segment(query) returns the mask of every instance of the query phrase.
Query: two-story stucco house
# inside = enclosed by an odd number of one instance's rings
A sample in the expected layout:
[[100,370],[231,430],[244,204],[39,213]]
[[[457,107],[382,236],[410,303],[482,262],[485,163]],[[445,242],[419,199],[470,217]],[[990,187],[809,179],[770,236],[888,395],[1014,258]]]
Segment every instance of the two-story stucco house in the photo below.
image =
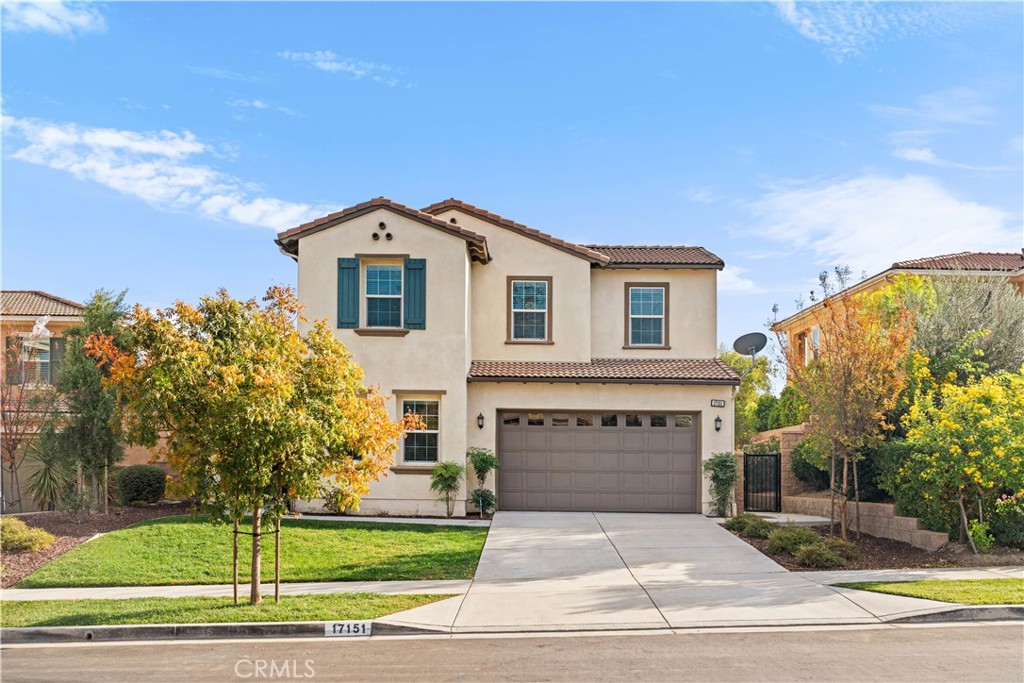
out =
[[[716,357],[716,277],[724,262],[702,247],[586,246],[567,242],[452,198],[419,211],[380,197],[280,233],[276,243],[298,263],[298,294],[309,320],[326,318],[366,372],[366,381],[390,395],[395,418],[409,412],[422,415],[426,428],[403,439],[390,472],[363,500],[362,514],[442,514],[443,506],[429,489],[431,467],[442,460],[464,463],[467,447],[493,448],[501,463],[490,484],[497,492],[499,510],[702,512],[708,508],[700,461],[733,447],[732,390],[740,378]],[[466,514],[465,488],[455,514]]]

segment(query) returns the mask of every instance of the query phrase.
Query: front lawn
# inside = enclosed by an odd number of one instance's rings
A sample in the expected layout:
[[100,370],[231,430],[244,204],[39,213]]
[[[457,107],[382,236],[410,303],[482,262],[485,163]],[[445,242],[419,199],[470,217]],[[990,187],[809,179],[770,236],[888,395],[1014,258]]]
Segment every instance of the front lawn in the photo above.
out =
[[274,604],[272,596],[260,607],[243,604],[234,606],[230,597],[152,598],[123,599],[3,601],[0,616],[0,627],[15,627],[152,624],[173,624],[310,621],[368,620],[414,608],[450,596],[438,595],[389,595],[359,594],[282,595],[280,604]]
[[865,582],[836,584],[841,587],[969,605],[997,605],[1024,604],[1024,579],[1011,579],[1002,579],[926,580],[909,582]]
[[[282,582],[472,579],[488,530],[484,528],[285,519],[281,532]],[[146,521],[108,534],[76,548],[38,569],[18,583],[17,588],[222,584],[231,583],[232,529],[229,525],[214,526],[201,517],[178,516]],[[248,582],[250,561],[250,536],[239,536],[239,581]],[[273,534],[263,537],[262,580],[273,581]],[[251,531],[249,524],[239,530]]]

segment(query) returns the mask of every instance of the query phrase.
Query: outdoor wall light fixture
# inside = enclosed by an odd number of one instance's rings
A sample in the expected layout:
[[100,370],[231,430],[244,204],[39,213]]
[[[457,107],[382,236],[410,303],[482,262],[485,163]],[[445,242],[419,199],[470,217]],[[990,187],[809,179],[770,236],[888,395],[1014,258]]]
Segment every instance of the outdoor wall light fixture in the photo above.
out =
[[715,431],[717,432],[721,431],[722,425],[722,419],[720,416],[716,416],[714,423]]
[[478,428],[482,429],[484,428],[485,420],[484,415],[481,413],[477,416],[476,420],[478,427]]

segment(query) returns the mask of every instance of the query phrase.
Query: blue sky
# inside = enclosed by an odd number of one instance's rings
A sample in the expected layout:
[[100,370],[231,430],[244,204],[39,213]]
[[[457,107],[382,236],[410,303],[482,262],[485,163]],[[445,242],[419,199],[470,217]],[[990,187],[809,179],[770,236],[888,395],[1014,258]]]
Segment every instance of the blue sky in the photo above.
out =
[[271,283],[295,283],[295,265],[272,244],[275,231],[381,194],[417,207],[454,196],[569,240],[585,243],[700,244],[722,256],[728,265],[721,278],[719,340],[762,328],[774,302],[788,315],[822,269],[841,264],[872,275],[896,260],[968,250],[1015,251],[1022,247],[1023,75],[1021,4],[590,3],[160,3],[3,3],[2,56],[3,156],[3,288],[42,289],[83,301],[96,288],[129,289],[129,300],[151,306],[194,299],[224,285],[234,296],[257,296]]

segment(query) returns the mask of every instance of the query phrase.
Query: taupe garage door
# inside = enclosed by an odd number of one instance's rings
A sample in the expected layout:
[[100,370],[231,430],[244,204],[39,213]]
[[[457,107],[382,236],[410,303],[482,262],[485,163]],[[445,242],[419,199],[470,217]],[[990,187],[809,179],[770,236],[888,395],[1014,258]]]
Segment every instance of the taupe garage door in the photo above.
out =
[[676,413],[604,413],[507,411],[499,413],[498,470],[498,508],[505,510],[672,512],[699,512],[699,464],[697,434],[698,415]]

